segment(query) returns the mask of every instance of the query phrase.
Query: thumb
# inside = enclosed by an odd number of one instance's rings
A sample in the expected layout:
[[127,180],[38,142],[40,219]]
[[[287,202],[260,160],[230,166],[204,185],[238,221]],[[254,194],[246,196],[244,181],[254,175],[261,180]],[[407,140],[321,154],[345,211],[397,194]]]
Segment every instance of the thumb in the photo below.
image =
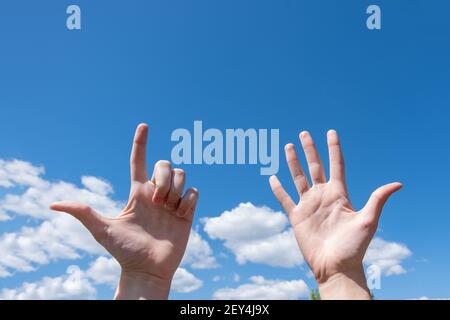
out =
[[373,192],[363,210],[367,216],[370,221],[374,223],[378,222],[383,208],[386,202],[392,194],[402,188],[402,184],[398,182],[390,183],[378,188]]
[[50,209],[56,211],[68,213],[80,221],[90,232],[96,240],[103,238],[106,234],[106,230],[108,225],[106,219],[95,211],[95,210],[88,206],[80,203],[74,202],[62,201],[64,202],[58,202],[51,204]]

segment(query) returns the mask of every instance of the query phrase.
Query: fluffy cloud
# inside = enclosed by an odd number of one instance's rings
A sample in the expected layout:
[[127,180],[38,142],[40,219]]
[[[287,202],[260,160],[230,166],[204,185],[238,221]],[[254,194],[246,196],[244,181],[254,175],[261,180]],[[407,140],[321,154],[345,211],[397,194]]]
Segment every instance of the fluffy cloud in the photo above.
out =
[[82,177],[83,188],[64,182],[51,182],[43,179],[44,169],[40,167],[36,167],[26,162],[16,160],[8,161],[0,160],[0,185],[7,188],[19,187],[19,193],[8,193],[0,199],[0,213],[6,213],[33,217],[42,221],[40,225],[33,227],[25,227],[15,232],[1,234],[0,239],[0,247],[3,257],[0,261],[0,277],[12,276],[12,271],[31,272],[39,265],[44,265],[59,259],[76,259],[80,257],[80,251],[92,254],[104,254],[105,250],[97,243],[78,221],[69,215],[51,212],[48,207],[53,202],[67,199],[82,202],[92,206],[104,214],[112,217],[119,212],[123,204],[110,198],[112,187],[103,180],[93,177]]
[[99,256],[95,261],[90,264],[90,266],[86,272],[86,275],[96,284],[104,284],[108,285],[114,289],[117,285],[119,280],[120,274],[120,266],[116,260],[112,258],[110,258],[103,256]]
[[103,195],[107,195],[113,193],[113,189],[111,185],[106,181],[100,179],[96,177],[90,176],[83,176],[82,179],[82,183],[87,189],[96,194]]
[[218,217],[204,219],[205,225],[205,230],[212,239],[224,239],[228,241],[251,241],[257,239],[263,239],[283,231],[286,227],[288,222],[287,218],[283,213],[274,211],[267,207],[257,207],[250,203],[242,203],[230,211],[226,211]]
[[56,215],[52,212],[48,208],[52,202],[64,200],[71,200],[85,203],[93,207],[106,216],[114,216],[124,207],[122,203],[112,200],[106,192],[112,189],[111,185],[107,188],[104,181],[93,177],[83,177],[82,182],[88,184],[81,188],[72,184],[64,182],[52,182],[44,181],[40,186],[18,185],[26,188],[24,192],[20,194],[6,194],[0,201],[0,209],[2,212],[28,216],[39,219],[50,219]]
[[[88,278],[92,280],[96,284],[106,284],[113,288],[117,287],[120,275],[120,267],[115,259],[103,256],[99,257],[93,262],[85,273]],[[174,276],[171,289],[180,293],[187,293],[192,292],[200,288],[203,284],[203,282],[185,269],[183,268],[178,268]]]
[[218,217],[204,219],[206,233],[213,239],[220,239],[225,241],[224,245],[234,253],[239,264],[244,264],[248,262],[267,264],[271,266],[291,268],[303,264],[303,259],[296,243],[296,241],[291,229],[286,229],[288,224],[287,218],[283,213],[274,211],[267,207],[257,207],[250,203],[242,203],[238,206],[230,211],[226,211]]
[[43,223],[39,228],[23,228],[19,233],[9,233],[3,234],[0,238],[0,252],[2,252],[2,258],[0,261],[0,277],[12,276],[11,271],[16,271],[27,272],[34,271],[36,265],[42,265],[47,264],[56,259],[75,259],[79,257],[74,248],[56,240],[60,239],[53,236],[48,237],[45,235],[49,232],[52,233],[53,229],[48,223]]
[[14,289],[3,289],[0,293],[0,299],[11,300],[43,300],[82,299],[94,299],[96,296],[96,290],[92,285],[84,272],[77,267],[72,266],[67,269],[67,274],[62,276],[52,278],[50,277],[46,277],[34,283],[24,283],[21,287]]
[[[111,198],[113,187],[105,180],[90,176],[85,176],[81,178],[82,187],[62,181],[55,182],[47,181],[42,177],[45,172],[44,167],[37,167],[27,162],[15,160],[5,161],[0,159],[0,187],[7,188],[18,187],[0,198],[0,219],[6,217],[6,214],[28,216],[43,222],[35,227],[24,227],[14,232],[0,234],[0,251],[2,255],[0,262],[0,277],[10,277],[15,271],[26,272],[34,271],[41,265],[45,265],[60,259],[72,260],[80,258],[84,253],[95,255],[106,255],[106,251],[98,244],[79,222],[68,214],[51,212],[48,207],[52,202],[64,200],[72,200],[88,204],[106,216],[115,216],[122,208],[124,204]],[[217,266],[211,247],[196,231],[192,231],[184,259],[183,264],[199,269],[212,268]],[[114,262],[100,256],[93,264],[87,274],[93,277],[95,283],[105,283],[113,286],[117,275],[106,278],[95,271],[102,270],[106,272],[115,270]]]
[[189,293],[199,289],[203,285],[203,281],[199,279],[185,269],[183,268],[178,268],[174,276],[172,283],[171,289],[176,292],[183,293]]
[[[125,204],[112,198],[113,187],[105,180],[90,176],[82,177],[80,186],[62,181],[48,181],[43,178],[45,171],[43,167],[34,166],[27,162],[15,160],[0,160],[0,188],[7,189],[0,199],[0,221],[12,219],[16,216],[31,217],[40,224],[0,234],[0,278],[13,276],[15,272],[31,272],[44,265],[63,259],[70,260],[78,259],[86,254],[94,256],[89,268],[84,271],[69,270],[69,274],[52,278],[46,277],[33,283],[26,283],[15,289],[3,289],[0,293],[0,299],[63,299],[96,298],[95,285],[104,284],[114,288],[117,284],[120,272],[120,267],[91,236],[78,221],[68,215],[51,212],[47,207],[53,202],[65,199],[83,202],[95,208],[107,216],[115,216]],[[205,219],[204,231],[213,239],[223,240],[225,246],[233,252],[238,263],[243,264],[250,262],[279,267],[294,267],[302,264],[303,260],[285,215],[266,207],[257,207],[247,202],[217,217]],[[296,299],[308,295],[306,286],[302,280],[289,281],[267,280],[262,277],[252,277],[250,283],[244,284],[236,288],[222,288],[213,295],[218,299]],[[187,270],[187,266],[196,269],[215,268],[219,266],[207,241],[197,231],[192,230],[181,268],[177,270],[172,287],[174,291],[186,293],[196,290],[202,286],[203,282]],[[410,250],[404,245],[375,238],[371,244],[365,258],[365,263],[369,265],[377,265],[385,276],[403,273],[402,261],[411,255]],[[222,280],[223,276],[217,276],[214,280]]]
[[218,290],[213,294],[213,298],[219,300],[296,300],[309,295],[309,288],[303,280],[293,280],[289,281],[283,280],[267,280],[261,276],[254,276],[250,278],[250,283],[244,284],[236,288],[223,288]]
[[378,267],[383,275],[388,276],[392,275],[396,275],[406,273],[406,271],[401,264],[402,260],[403,260],[411,256],[411,252],[406,245],[394,242],[388,242],[378,237],[373,239],[365,255],[364,262],[369,265],[373,265]]
[[[204,219],[206,233],[213,239],[219,239],[225,241],[224,245],[234,253],[238,264],[249,262],[265,264],[276,267],[294,267],[303,263],[303,259],[299,250],[292,230],[287,228],[288,220],[283,213],[274,211],[266,207],[257,207],[250,203],[243,203],[230,211],[226,211],[217,217]],[[364,261],[367,265],[374,265],[378,267],[383,275],[388,276],[401,274],[406,272],[401,264],[403,260],[410,256],[411,252],[405,245],[394,242],[388,242],[378,237],[373,239],[366,254]]]
[[[58,277],[46,277],[33,283],[27,282],[14,289],[3,289],[0,293],[0,299],[7,300],[36,300],[91,299],[95,299],[97,295],[97,291],[94,284],[105,284],[115,288],[119,280],[120,274],[120,267],[114,259],[104,256],[100,256],[94,261],[86,271],[81,270],[78,266],[70,266],[67,270],[66,274]],[[182,293],[190,293],[200,288],[203,284],[203,282],[185,269],[180,267],[176,272],[172,284],[172,290]]]
[[209,269],[219,267],[215,257],[213,256],[213,252],[210,246],[207,241],[203,239],[197,231],[191,230],[190,236],[188,242],[186,250],[181,265],[189,265],[195,269]]
[[0,187],[7,188],[13,187],[17,185],[35,187],[40,188],[46,186],[46,182],[39,177],[44,174],[45,171],[43,167],[37,167],[27,162],[22,161],[18,160],[12,160],[8,161],[0,159]]

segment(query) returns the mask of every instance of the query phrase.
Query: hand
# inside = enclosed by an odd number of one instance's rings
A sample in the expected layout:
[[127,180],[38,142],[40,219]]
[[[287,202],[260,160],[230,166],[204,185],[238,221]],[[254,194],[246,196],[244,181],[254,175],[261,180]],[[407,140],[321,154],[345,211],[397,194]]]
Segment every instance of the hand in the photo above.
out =
[[400,183],[391,183],[377,189],[371,196],[364,208],[357,213],[353,208],[348,195],[345,179],[343,157],[337,133],[331,129],[327,135],[330,165],[330,181],[326,181],[324,169],[313,141],[308,132],[301,132],[300,138],[306,157],[312,182],[311,187],[301,167],[293,144],[286,145],[285,149],[287,162],[298,193],[301,199],[299,203],[295,204],[274,175],[270,179],[270,184],[274,194],[288,215],[299,246],[303,255],[313,272],[318,283],[322,299],[370,299],[370,293],[367,288],[362,262],[366,251],[376,230],[383,206],[391,194],[403,187]]
[[53,203],[51,209],[68,213],[78,219],[91,233],[96,240],[111,253],[121,266],[122,270],[120,282],[116,295],[116,299],[167,299],[172,278],[184,254],[186,247],[198,198],[198,193],[196,189],[188,189],[182,198],[185,181],[185,173],[179,169],[172,169],[170,163],[166,161],[158,161],[154,168],[153,176],[149,182],[146,164],[146,148],[148,129],[147,125],[141,124],[136,131],[131,157],[131,190],[128,203],[124,210],[115,218],[109,218],[102,216],[86,205],[70,202]]

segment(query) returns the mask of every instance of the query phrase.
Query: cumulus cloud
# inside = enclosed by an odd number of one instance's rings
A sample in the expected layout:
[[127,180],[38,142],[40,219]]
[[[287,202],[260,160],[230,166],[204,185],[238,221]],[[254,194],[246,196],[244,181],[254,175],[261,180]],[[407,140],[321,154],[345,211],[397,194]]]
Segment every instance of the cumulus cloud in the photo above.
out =
[[[0,299],[5,300],[34,300],[91,299],[95,299],[97,295],[97,291],[94,285],[105,284],[115,288],[119,280],[120,274],[120,266],[112,257],[100,256],[90,264],[89,268],[85,272],[78,267],[73,265],[68,268],[66,274],[58,277],[45,277],[35,282],[29,282],[23,283],[20,287],[12,289],[3,289],[0,293]],[[203,284],[203,282],[185,269],[180,267],[176,272],[172,284],[172,290],[181,293],[189,293],[199,289]]]
[[49,237],[46,236],[47,232],[53,230],[47,222],[36,228],[22,228],[20,232],[16,233],[5,233],[0,238],[0,251],[2,254],[0,261],[0,277],[12,276],[12,271],[30,272],[35,270],[35,266],[47,264],[56,259],[75,259],[80,257],[73,247],[55,240],[59,240],[59,238],[53,236]]
[[[14,232],[5,233],[0,235],[0,251],[2,255],[0,262],[0,277],[10,277],[17,271],[24,272],[30,272],[36,270],[40,265],[44,265],[63,259],[71,260],[80,258],[85,253],[96,256],[108,253],[98,244],[79,222],[68,214],[51,212],[48,207],[53,202],[64,200],[78,201],[89,205],[106,216],[116,216],[124,206],[123,202],[112,199],[113,187],[103,179],[91,176],[83,176],[81,179],[82,187],[62,181],[53,182],[43,179],[45,171],[43,167],[37,167],[27,162],[16,160],[5,161],[0,159],[0,186],[10,191],[0,198],[0,219],[8,214],[13,215],[29,216],[42,222],[37,227],[24,227]],[[184,259],[183,264],[199,269],[213,268],[218,266],[210,246],[196,231],[192,231]],[[114,262],[100,256],[93,264],[89,274],[95,271],[101,264],[110,263],[102,267],[113,267]],[[113,285],[114,280],[111,276],[107,281],[103,279],[108,284]]]
[[108,285],[114,289],[117,285],[119,280],[120,274],[121,269],[119,264],[115,259],[104,256],[99,256],[95,261],[90,264],[90,266],[86,272],[87,277],[89,277],[96,284],[104,284]]
[[[113,288],[117,286],[120,276],[120,266],[113,257],[100,256],[89,267],[85,274],[90,279],[96,284],[106,284]],[[171,289],[176,292],[183,293],[187,293],[192,292],[200,288],[203,284],[203,282],[184,268],[178,268],[173,279]]]
[[238,206],[230,211],[226,211],[217,217],[204,219],[205,226],[204,227],[206,233],[213,239],[219,239],[225,241],[224,245],[235,254],[236,260],[239,264],[244,264],[247,262],[259,263],[277,267],[284,267],[291,268],[303,264],[303,258],[297,246],[295,238],[291,229],[287,229],[288,222],[287,218],[283,213],[274,211],[267,207],[257,207],[250,203],[242,203]]
[[80,259],[80,251],[92,254],[104,254],[105,250],[98,244],[79,222],[69,215],[51,212],[48,207],[52,202],[64,200],[80,201],[92,206],[107,216],[115,216],[121,209],[123,204],[110,198],[109,194],[114,189],[108,183],[101,179],[93,177],[82,177],[83,188],[63,181],[51,182],[43,179],[44,169],[23,161],[14,160],[8,161],[0,160],[0,185],[5,188],[20,187],[4,195],[0,200],[0,214],[19,215],[32,217],[42,222],[37,227],[24,227],[14,232],[5,233],[0,236],[0,247],[3,257],[0,261],[0,277],[11,276],[13,271],[29,272],[35,270],[37,266],[46,264],[59,259]]
[[6,188],[10,188],[18,185],[22,186],[35,187],[40,188],[45,186],[46,182],[39,177],[44,174],[45,171],[43,167],[37,167],[27,162],[18,160],[6,160],[0,159],[0,187]]
[[[303,259],[297,245],[292,229],[287,228],[288,220],[284,214],[273,210],[267,207],[257,207],[250,203],[242,203],[237,207],[223,213],[217,217],[204,219],[204,231],[213,239],[219,239],[224,241],[224,245],[234,253],[236,260],[240,265],[248,262],[259,263],[277,267],[293,267],[303,264]],[[401,274],[407,272],[400,263],[411,255],[411,251],[404,245],[396,242],[388,242],[378,237],[373,239],[366,254],[364,261],[367,265],[374,265],[378,267],[383,275],[388,276]]]
[[178,268],[174,276],[172,283],[171,289],[177,292],[182,293],[189,293],[199,289],[203,285],[203,281],[196,277],[185,269],[183,268]]
[[368,249],[364,258],[364,262],[368,265],[373,265],[378,267],[383,275],[388,276],[402,274],[407,272],[401,264],[403,260],[411,256],[411,252],[406,245],[394,242],[390,242],[386,241],[378,237],[373,239]]
[[108,182],[93,176],[83,176],[82,179],[82,184],[89,190],[96,194],[105,195],[111,194],[113,192],[113,188],[112,187]]
[[13,289],[3,289],[0,293],[0,299],[9,300],[43,300],[84,299],[95,299],[97,292],[90,282],[85,273],[75,266],[72,266],[67,269],[67,274],[57,277],[45,277],[37,282],[31,283],[25,282],[21,287]]
[[257,239],[263,239],[281,232],[286,228],[288,221],[286,216],[281,212],[277,212],[267,207],[257,207],[250,203],[242,203],[230,211],[226,211],[218,217],[204,219],[205,225],[205,230],[212,239],[224,239],[230,241],[251,241]]
[[285,280],[267,280],[261,276],[254,276],[250,278],[250,282],[239,286],[236,288],[223,288],[218,290],[213,294],[213,298],[217,300],[296,300],[309,295],[309,288],[303,280],[293,280],[289,281]]
[[213,254],[212,249],[207,241],[203,239],[199,233],[195,230],[191,230],[186,250],[181,265],[189,265],[195,269],[209,269],[216,268],[219,266]]
[[[63,299],[96,298],[95,285],[107,285],[115,288],[120,275],[120,268],[116,261],[97,243],[79,222],[69,215],[51,212],[47,207],[53,202],[63,200],[79,201],[88,204],[107,216],[115,216],[122,208],[125,203],[112,199],[113,187],[106,180],[91,176],[82,176],[80,186],[62,181],[51,181],[44,179],[45,168],[22,161],[0,159],[0,188],[4,188],[5,192],[0,198],[0,221],[13,219],[17,216],[31,217],[36,224],[30,227],[26,226],[12,232],[0,233],[0,278],[13,276],[17,272],[31,272],[44,265],[61,260],[74,260],[86,255],[92,255],[93,259],[87,270],[74,272],[70,269],[68,274],[53,278],[45,277],[33,283],[25,283],[16,289],[3,289],[0,293],[0,299]],[[210,238],[222,240],[224,244],[235,256],[237,262],[242,265],[248,262],[264,264],[277,267],[294,267],[302,264],[303,260],[285,214],[266,207],[257,207],[250,203],[244,203],[216,217],[204,219],[204,229]],[[213,295],[217,299],[296,299],[308,295],[306,284],[301,280],[284,281],[280,280],[268,280],[259,276],[250,278],[250,283],[244,284],[236,288],[222,288]],[[196,290],[202,286],[203,282],[185,268],[202,269],[215,268],[219,266],[209,243],[196,231],[192,229],[185,255],[173,281],[172,289],[177,292],[186,293]],[[404,273],[402,261],[411,255],[410,250],[404,245],[375,238],[371,244],[364,260],[367,265],[377,265],[386,276]],[[220,280],[224,277],[218,276],[213,281]],[[240,281],[237,275],[232,280]]]

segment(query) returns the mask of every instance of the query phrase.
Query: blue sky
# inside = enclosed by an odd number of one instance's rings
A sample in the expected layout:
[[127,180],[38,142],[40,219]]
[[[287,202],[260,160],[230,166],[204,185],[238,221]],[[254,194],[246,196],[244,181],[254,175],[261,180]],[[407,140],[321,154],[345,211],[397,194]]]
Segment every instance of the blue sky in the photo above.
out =
[[[46,168],[45,179],[80,184],[80,177],[87,175],[105,178],[115,188],[114,199],[126,201],[129,188],[129,149],[135,126],[142,121],[150,124],[149,161],[168,159],[173,145],[169,135],[178,127],[192,130],[194,120],[202,120],[205,128],[280,128],[280,145],[297,141],[298,131],[310,130],[326,163],[325,133],[330,127],[339,131],[344,148],[350,194],[356,207],[361,207],[374,189],[384,183],[397,180],[404,183],[404,189],[395,195],[384,210],[378,235],[386,240],[405,244],[413,254],[401,263],[407,273],[383,278],[383,288],[374,294],[380,298],[450,297],[450,278],[447,274],[450,264],[449,203],[450,154],[448,146],[450,111],[450,46],[449,42],[450,22],[447,18],[450,5],[447,1],[286,1],[180,1],[73,1],[82,8],[82,31],[68,31],[65,26],[67,1],[4,1],[0,18],[0,111],[0,159],[20,159]],[[189,184],[197,187],[202,194],[195,221],[201,235],[211,246],[221,268],[191,271],[204,282],[202,287],[188,294],[174,293],[173,298],[210,298],[215,290],[224,287],[237,287],[251,276],[261,275],[268,279],[303,279],[312,289],[316,284],[306,276],[307,265],[294,268],[276,268],[256,263],[237,264],[232,252],[223,246],[223,241],[210,239],[203,229],[201,218],[218,216],[244,202],[280,210],[264,176],[259,176],[259,166],[185,166]],[[34,272],[16,272],[13,277],[0,278],[0,289],[20,287],[23,282],[62,275],[71,263],[86,267],[93,258],[87,255],[77,260],[61,260],[37,267]],[[365,27],[366,7],[376,3],[382,8],[382,31],[370,31]],[[0,224],[0,233],[15,232],[25,225],[36,225],[41,222],[21,215]],[[287,168],[281,155],[279,175],[292,192]],[[98,298],[110,298],[113,291],[108,286],[98,286]],[[240,284],[230,280],[236,272],[241,276]],[[216,274],[227,279],[217,282],[210,281]],[[12,190],[0,190],[1,195]]]

